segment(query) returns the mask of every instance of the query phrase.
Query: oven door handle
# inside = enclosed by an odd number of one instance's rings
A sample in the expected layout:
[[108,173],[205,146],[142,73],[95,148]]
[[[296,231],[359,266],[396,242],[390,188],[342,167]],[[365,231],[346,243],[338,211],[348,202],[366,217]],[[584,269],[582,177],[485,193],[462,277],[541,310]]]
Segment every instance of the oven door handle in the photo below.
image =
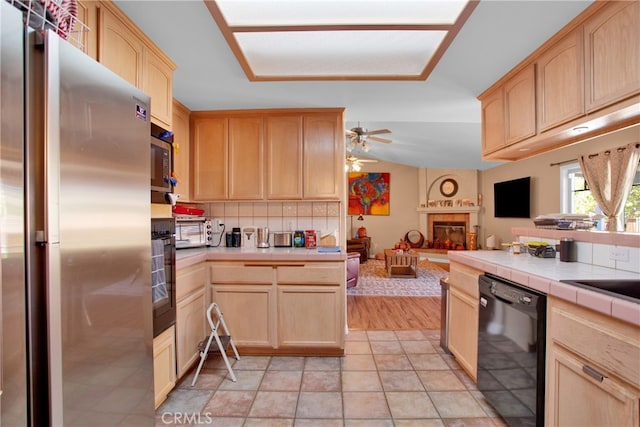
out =
[[154,240],[162,240],[164,246],[167,246],[172,244],[172,238],[168,238],[164,237],[166,238],[151,239]]

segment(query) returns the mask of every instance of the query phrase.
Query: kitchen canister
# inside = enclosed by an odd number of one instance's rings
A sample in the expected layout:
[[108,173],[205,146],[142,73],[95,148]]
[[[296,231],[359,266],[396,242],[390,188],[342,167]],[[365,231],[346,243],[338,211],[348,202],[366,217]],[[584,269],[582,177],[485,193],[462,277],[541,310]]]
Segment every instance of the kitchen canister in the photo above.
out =
[[317,248],[317,235],[316,230],[305,230],[305,247],[309,249],[312,249]]
[[233,227],[232,230],[232,247],[240,247],[241,245],[241,229],[238,227]]
[[301,230],[297,230],[294,232],[293,239],[293,243],[294,247],[301,248],[305,247],[305,233]]
[[511,250],[512,254],[517,255],[518,255],[523,252],[522,251],[523,244],[519,242],[513,242],[511,245]]
[[560,242],[560,261],[567,262],[577,262],[577,246],[575,241],[571,238],[562,238]]

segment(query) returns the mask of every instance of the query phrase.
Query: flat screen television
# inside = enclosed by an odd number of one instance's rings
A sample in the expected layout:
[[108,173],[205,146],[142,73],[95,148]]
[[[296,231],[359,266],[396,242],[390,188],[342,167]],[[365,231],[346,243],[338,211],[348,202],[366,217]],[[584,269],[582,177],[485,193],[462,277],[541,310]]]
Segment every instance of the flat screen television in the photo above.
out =
[[531,176],[502,182],[494,183],[494,216],[497,218],[530,218],[530,192]]

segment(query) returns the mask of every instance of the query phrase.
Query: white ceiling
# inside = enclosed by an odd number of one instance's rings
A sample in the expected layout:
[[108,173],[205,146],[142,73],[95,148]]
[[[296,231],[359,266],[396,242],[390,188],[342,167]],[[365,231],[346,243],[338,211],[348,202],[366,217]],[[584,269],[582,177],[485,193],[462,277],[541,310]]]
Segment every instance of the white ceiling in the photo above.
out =
[[232,52],[203,2],[199,0],[168,1],[164,0],[115,0],[116,4],[178,65],[174,78],[174,97],[191,110],[209,110],[265,108],[345,107],[346,128],[352,128],[358,124],[370,130],[381,128],[391,129],[392,133],[383,136],[393,140],[392,144],[371,143],[366,157],[417,167],[487,169],[500,163],[481,161],[480,104],[476,97],[588,6],[592,0],[545,1],[541,0],[482,0],[426,81],[304,81],[250,82]]

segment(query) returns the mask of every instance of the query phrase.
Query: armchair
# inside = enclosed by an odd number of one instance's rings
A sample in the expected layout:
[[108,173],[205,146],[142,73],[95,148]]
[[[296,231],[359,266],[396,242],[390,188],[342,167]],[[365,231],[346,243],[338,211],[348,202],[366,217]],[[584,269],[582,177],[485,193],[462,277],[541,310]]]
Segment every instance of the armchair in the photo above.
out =
[[358,252],[360,255],[360,263],[364,263],[368,260],[371,241],[371,237],[363,237],[359,238],[347,239],[347,253],[352,252]]
[[356,252],[348,253],[347,260],[347,276],[346,287],[351,288],[357,286],[359,274],[360,254]]

